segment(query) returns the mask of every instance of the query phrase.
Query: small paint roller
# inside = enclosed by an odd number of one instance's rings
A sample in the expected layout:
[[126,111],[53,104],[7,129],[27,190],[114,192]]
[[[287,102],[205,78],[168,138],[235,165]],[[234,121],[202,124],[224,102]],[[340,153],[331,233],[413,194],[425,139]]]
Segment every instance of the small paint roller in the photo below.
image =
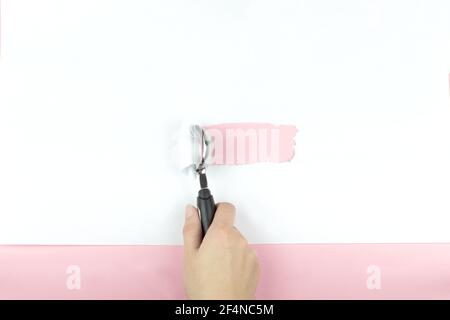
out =
[[212,141],[203,128],[198,125],[189,125],[187,129],[185,125],[180,132],[181,134],[178,139],[179,149],[179,156],[180,166],[187,172],[194,172],[196,177],[200,182],[200,188],[197,199],[197,206],[199,210],[203,234],[204,236],[212,223],[216,209],[214,199],[208,187],[206,172],[206,168],[210,164],[212,151]]

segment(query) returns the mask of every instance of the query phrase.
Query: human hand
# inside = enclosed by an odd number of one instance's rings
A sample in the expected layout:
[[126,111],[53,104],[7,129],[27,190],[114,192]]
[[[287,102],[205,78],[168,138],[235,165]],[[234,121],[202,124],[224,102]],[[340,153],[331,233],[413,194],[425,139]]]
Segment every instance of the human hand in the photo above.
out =
[[228,203],[219,203],[217,208],[214,219],[202,242],[202,231],[198,211],[195,207],[188,205],[186,209],[185,225],[183,230],[184,240],[184,280],[187,297],[194,300],[244,300],[253,299],[259,279],[259,266],[255,251],[249,247],[248,243],[242,234],[234,227],[235,207]]

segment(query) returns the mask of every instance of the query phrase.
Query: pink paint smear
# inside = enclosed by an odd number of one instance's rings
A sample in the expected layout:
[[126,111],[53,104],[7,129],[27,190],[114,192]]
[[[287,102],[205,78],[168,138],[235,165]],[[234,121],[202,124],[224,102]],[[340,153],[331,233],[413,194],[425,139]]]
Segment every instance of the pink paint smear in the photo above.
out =
[[268,162],[277,163],[291,161],[295,154],[295,138],[297,131],[296,127],[291,125],[276,125],[264,123],[230,123],[207,126],[205,129],[206,134],[212,138],[213,151],[212,155],[213,157],[212,163],[218,165],[232,165],[251,164],[261,162]]

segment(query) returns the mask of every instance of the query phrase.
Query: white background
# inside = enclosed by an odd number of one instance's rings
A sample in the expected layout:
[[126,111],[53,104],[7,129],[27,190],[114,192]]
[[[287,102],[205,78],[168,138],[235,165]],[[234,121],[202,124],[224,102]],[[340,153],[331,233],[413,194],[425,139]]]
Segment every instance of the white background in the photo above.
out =
[[232,201],[238,208],[237,225],[253,243],[412,242],[450,242],[450,115],[448,75],[450,64],[450,1],[437,1],[331,1],[219,1],[3,0],[1,6],[0,109],[0,244],[180,244],[184,204],[195,201],[197,183],[179,172],[172,155],[172,134],[186,118],[202,124],[246,121],[296,125],[298,130],[295,160],[285,164],[210,168],[208,180],[217,201]]

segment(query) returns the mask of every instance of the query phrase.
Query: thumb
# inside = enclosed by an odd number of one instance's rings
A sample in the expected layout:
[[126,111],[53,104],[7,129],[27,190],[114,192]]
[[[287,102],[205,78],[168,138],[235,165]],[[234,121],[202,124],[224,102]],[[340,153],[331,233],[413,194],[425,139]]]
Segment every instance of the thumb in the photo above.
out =
[[184,244],[184,249],[186,254],[191,254],[197,250],[200,246],[202,239],[202,232],[201,225],[197,209],[191,205],[187,205],[185,209],[185,222],[183,230]]

